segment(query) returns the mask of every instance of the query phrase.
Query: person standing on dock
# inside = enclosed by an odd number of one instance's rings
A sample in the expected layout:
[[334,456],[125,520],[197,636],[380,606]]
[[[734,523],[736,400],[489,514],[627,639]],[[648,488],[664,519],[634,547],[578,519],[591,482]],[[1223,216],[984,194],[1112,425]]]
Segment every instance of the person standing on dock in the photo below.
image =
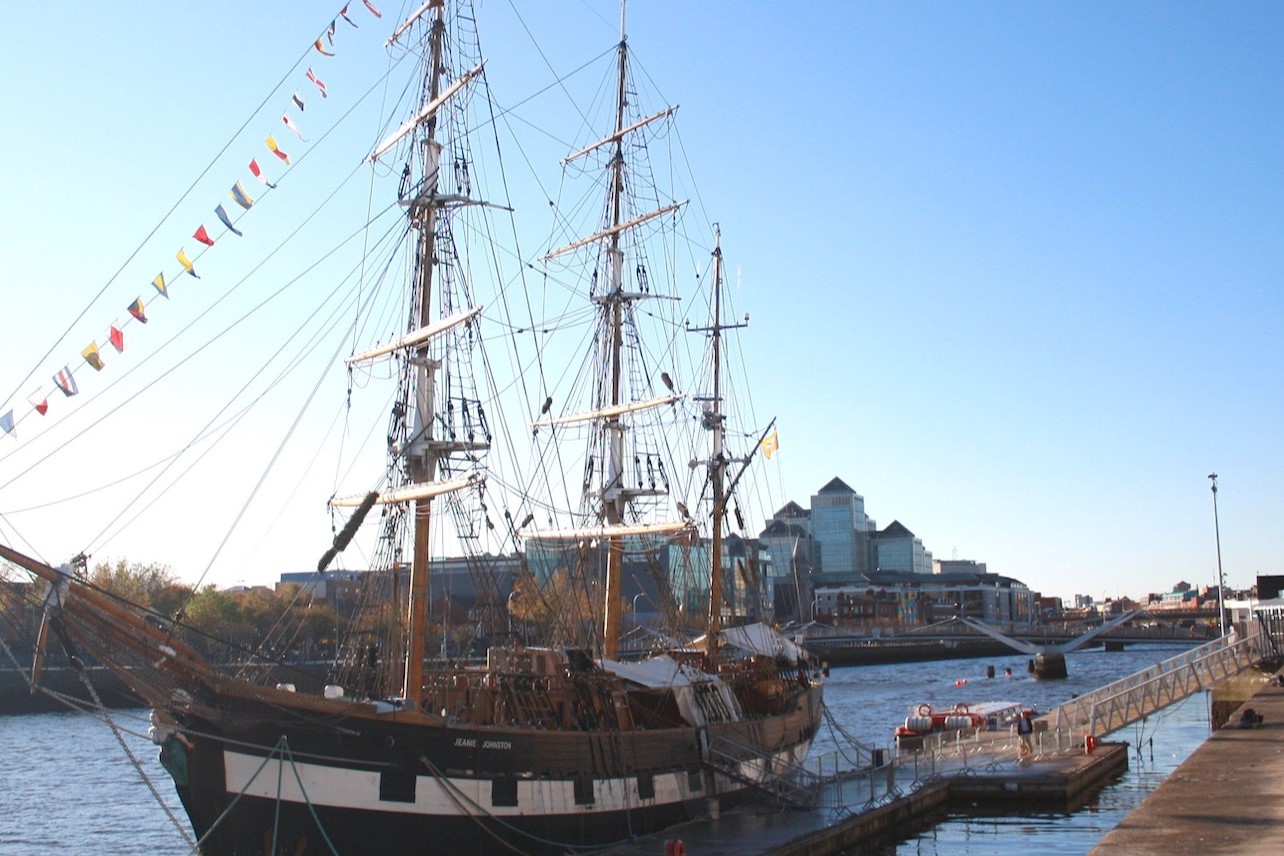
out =
[[1032,750],[1032,742],[1033,724],[1030,711],[1022,711],[1014,726],[1021,742],[1019,753],[1022,758],[1029,756]]

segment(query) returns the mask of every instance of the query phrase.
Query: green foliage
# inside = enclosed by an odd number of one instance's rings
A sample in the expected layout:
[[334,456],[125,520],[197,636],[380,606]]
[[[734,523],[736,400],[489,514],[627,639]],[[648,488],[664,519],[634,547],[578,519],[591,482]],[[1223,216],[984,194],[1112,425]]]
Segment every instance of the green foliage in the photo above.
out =
[[163,600],[167,603],[183,599],[178,596],[179,589],[190,594],[191,588],[180,584],[169,566],[155,563],[145,564],[129,563],[123,558],[112,564],[101,562],[94,566],[89,575],[89,582],[101,589],[142,607],[155,608],[156,595],[163,595]]

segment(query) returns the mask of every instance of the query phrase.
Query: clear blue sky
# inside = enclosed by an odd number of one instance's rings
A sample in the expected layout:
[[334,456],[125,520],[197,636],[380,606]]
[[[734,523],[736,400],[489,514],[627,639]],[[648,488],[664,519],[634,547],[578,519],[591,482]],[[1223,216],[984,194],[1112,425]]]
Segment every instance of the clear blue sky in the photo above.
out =
[[[835,475],[860,492],[880,526],[899,519],[940,558],[972,558],[1050,595],[1142,596],[1178,583],[1212,584],[1217,570],[1208,472],[1218,471],[1223,563],[1229,585],[1246,588],[1257,573],[1282,573],[1277,518],[1284,506],[1280,365],[1284,113],[1279,106],[1284,8],[1272,3],[637,3],[630,7],[630,40],[643,73],[680,110],[680,129],[706,214],[723,225],[724,246],[750,312],[757,409],[779,417],[781,497],[802,503]],[[297,58],[327,74],[332,89],[385,62],[377,47],[404,10],[385,1],[379,23],[356,0],[349,11],[362,30],[340,29],[338,58],[305,55],[337,7],[281,5],[23,4],[7,9],[1,156],[9,170],[0,215],[5,303],[0,395],[19,389],[15,407],[94,337],[138,294],[158,313],[99,377],[80,376],[87,392],[151,351],[205,307],[194,284],[162,307],[146,284],[209,211],[209,192],[154,241],[47,360],[40,359],[282,77],[298,80]],[[194,360],[190,388],[138,401],[148,415],[125,426],[88,414],[67,430],[99,436],[101,458],[149,463],[169,448],[169,423],[241,357]],[[550,65],[565,73],[613,44],[619,9],[609,2],[518,4]],[[508,3],[488,0],[478,15],[491,85],[512,105],[553,80]],[[54,475],[16,477],[18,443],[0,438],[0,514],[104,482],[95,462],[46,461]],[[194,578],[217,540],[189,534],[157,508],[154,526],[137,526],[99,553],[168,563]],[[50,559],[86,542],[77,510],[57,506],[8,518]],[[262,580],[312,564],[313,546],[295,568],[234,561],[215,581]],[[210,179],[221,194],[245,163],[243,144]],[[274,130],[280,92],[246,133]],[[289,200],[279,206],[255,225],[287,221]],[[306,130],[320,104],[304,87]],[[263,544],[286,539],[285,526],[263,532]],[[281,127],[281,147],[308,150]],[[304,164],[295,178],[297,204],[308,179]],[[199,518],[202,506],[188,498],[181,511]],[[247,352],[258,334],[240,331]]]

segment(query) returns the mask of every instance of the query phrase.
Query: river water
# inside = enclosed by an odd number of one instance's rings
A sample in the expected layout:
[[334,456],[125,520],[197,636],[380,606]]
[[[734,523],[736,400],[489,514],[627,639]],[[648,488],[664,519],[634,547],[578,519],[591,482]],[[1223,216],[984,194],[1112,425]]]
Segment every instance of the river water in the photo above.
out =
[[[0,856],[73,853],[182,855],[191,851],[128,758],[109,724],[77,712],[0,717]],[[1156,648],[1078,652],[1068,656],[1069,680],[1036,682],[1027,672],[1027,659],[1022,656],[834,669],[826,685],[826,700],[837,721],[857,740],[888,747],[893,729],[913,706],[925,701],[938,706],[994,700],[1019,701],[1043,710],[1182,652],[1185,648]],[[1075,812],[988,816],[953,815],[880,852],[888,856],[965,856],[969,854],[1086,853],[1209,735],[1208,697],[1200,693],[1150,719],[1144,726],[1133,726],[1113,736],[1142,749],[1132,753],[1128,772]],[[168,806],[187,826],[169,778],[156,759],[156,748],[146,739],[146,710],[111,711],[111,719]],[[823,728],[814,751],[832,750],[834,736]],[[994,666],[997,678],[985,678],[988,665]]]

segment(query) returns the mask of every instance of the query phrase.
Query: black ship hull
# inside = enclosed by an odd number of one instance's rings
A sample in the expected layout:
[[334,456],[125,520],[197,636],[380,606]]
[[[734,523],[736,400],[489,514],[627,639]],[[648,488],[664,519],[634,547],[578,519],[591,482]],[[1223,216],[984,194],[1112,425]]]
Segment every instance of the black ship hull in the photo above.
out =
[[790,707],[778,715],[718,725],[651,730],[569,732],[440,726],[363,719],[338,722],[288,714],[237,731],[232,718],[220,728],[206,721],[180,720],[180,738],[171,736],[162,750],[205,854],[405,854],[431,852],[459,854],[562,853],[575,846],[598,846],[657,831],[708,811],[711,798],[724,805],[758,795],[753,782],[770,777],[806,756],[821,714],[821,688],[801,689]]

